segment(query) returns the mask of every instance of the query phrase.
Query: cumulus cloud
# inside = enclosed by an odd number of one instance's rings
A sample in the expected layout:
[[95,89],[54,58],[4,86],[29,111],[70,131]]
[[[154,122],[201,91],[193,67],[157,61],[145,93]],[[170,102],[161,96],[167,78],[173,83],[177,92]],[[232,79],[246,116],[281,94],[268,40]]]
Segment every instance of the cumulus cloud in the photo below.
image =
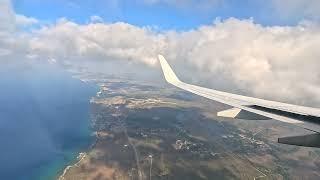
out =
[[175,44],[174,51],[168,54],[174,54],[171,59],[183,59],[188,63],[193,64],[198,68],[197,72],[204,71],[208,76],[207,82],[213,82],[217,76],[230,77],[233,83],[237,86],[256,96],[271,99],[275,99],[290,100],[291,102],[310,103],[319,103],[320,91],[315,90],[319,88],[320,74],[317,69],[320,67],[320,54],[317,49],[320,44],[320,27],[316,25],[307,24],[290,27],[264,27],[249,20],[228,19],[222,22],[216,22],[214,25],[204,26],[196,30],[177,35]]
[[15,20],[15,14],[12,8],[12,4],[11,4],[10,0],[3,0],[1,1],[0,2],[0,32],[14,31],[15,27],[15,23],[13,23]]
[[157,34],[146,28],[141,28],[121,22],[112,24],[94,23],[86,25],[80,25],[61,18],[54,26],[41,28],[39,31],[34,32],[33,36],[30,40],[30,51],[42,55],[39,57],[48,56],[59,60],[84,61],[88,60],[95,61],[103,61],[111,59],[116,60],[129,60],[143,62],[150,65],[156,63],[156,55],[161,49],[161,43],[162,35]]
[[103,22],[104,21],[102,17],[95,15],[94,15],[90,17],[90,21],[93,22]]
[[32,25],[39,23],[39,21],[37,19],[30,17],[25,16],[20,14],[16,14],[15,17],[15,19],[16,25],[24,27]]
[[0,3],[0,33],[5,33],[3,32],[10,33],[15,32],[18,28],[22,27],[27,27],[33,25],[40,23],[39,22],[36,18],[30,17],[25,16],[21,14],[15,14],[15,12],[13,10],[12,5],[10,0],[1,0]]
[[[60,19],[54,24],[45,26],[40,29],[25,33],[6,33],[0,39],[0,52],[1,60],[5,59],[25,61],[43,60],[62,64],[75,65],[84,62],[92,62],[97,64],[110,61],[133,62],[147,64],[150,68],[157,67],[157,53],[164,54],[177,71],[181,78],[209,87],[231,91],[230,87],[240,90],[246,94],[269,99],[279,100],[301,104],[320,106],[320,50],[320,25],[309,22],[293,26],[263,26],[250,20],[242,20],[231,18],[223,21],[217,21],[209,25],[203,26],[196,29],[182,32],[170,31],[159,32],[148,27],[139,27],[121,22],[109,24],[105,23],[91,23],[81,25],[66,19]],[[122,68],[113,68],[120,70]]]

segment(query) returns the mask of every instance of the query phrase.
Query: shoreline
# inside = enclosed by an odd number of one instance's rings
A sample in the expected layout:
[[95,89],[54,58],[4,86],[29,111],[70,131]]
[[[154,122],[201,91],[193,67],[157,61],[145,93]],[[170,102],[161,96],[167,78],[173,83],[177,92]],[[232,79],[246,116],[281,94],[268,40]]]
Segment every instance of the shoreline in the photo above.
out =
[[[67,173],[72,167],[74,167],[78,166],[87,155],[88,152],[96,145],[97,141],[97,132],[95,131],[92,132],[96,135],[94,135],[93,143],[90,144],[89,147],[86,148],[85,152],[79,152],[78,156],[77,157],[78,161],[76,163],[72,163],[64,168],[63,173],[56,179],[59,180],[64,180]],[[90,83],[89,81],[81,79],[82,78],[76,78],[78,79],[83,83],[87,84]],[[92,122],[90,120],[90,126],[92,126]],[[95,95],[88,100],[90,101]],[[58,176],[61,173],[57,173]]]
[[66,173],[67,173],[70,168],[74,167],[79,165],[86,156],[86,153],[84,152],[80,152],[78,156],[77,155],[77,159],[79,159],[77,163],[76,161],[76,163],[72,165],[68,165],[64,170],[62,175],[59,176],[58,180],[63,180],[66,178],[64,177]]
[[97,132],[95,132],[95,136],[94,141],[89,147],[87,150],[87,152],[80,152],[77,157],[77,159],[80,159],[75,163],[71,163],[71,165],[68,165],[65,169],[64,167],[63,173],[59,176],[58,180],[63,180],[66,178],[64,177],[69,170],[73,167],[78,166],[87,155],[88,151],[89,153],[92,148],[93,150],[93,148],[96,144],[98,139],[97,134]]

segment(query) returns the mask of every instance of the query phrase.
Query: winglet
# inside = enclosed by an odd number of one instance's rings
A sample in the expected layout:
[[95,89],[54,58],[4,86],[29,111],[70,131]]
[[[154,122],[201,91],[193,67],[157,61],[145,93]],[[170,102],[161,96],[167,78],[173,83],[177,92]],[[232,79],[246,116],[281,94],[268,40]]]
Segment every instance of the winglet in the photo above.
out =
[[176,84],[181,82],[177,77],[173,71],[170,66],[162,55],[158,55],[158,58],[160,62],[163,72],[165,78],[167,82],[171,83],[172,84]]

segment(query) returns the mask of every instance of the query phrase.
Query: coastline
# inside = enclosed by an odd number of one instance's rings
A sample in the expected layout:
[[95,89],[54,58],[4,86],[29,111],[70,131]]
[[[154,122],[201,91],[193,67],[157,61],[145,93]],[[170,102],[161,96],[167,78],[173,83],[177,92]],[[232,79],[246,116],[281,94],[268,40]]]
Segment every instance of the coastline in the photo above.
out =
[[[86,158],[88,153],[95,145],[97,141],[97,135],[96,131],[91,131],[91,134],[90,136],[92,137],[91,141],[86,148],[82,149],[78,154],[78,155],[73,161],[69,162],[70,164],[63,167],[66,167],[60,170],[60,171],[56,173],[56,178],[54,179],[61,180],[65,180],[65,176],[71,168],[79,166],[82,161]],[[88,84],[92,84],[89,82],[85,81],[81,79],[78,79],[82,82],[80,83]],[[95,95],[94,95],[92,96],[91,96],[89,100],[89,105],[90,103],[91,98],[95,97]],[[91,122],[92,121],[88,120],[89,124],[89,126],[91,126]],[[97,88],[96,91],[97,92],[99,88]],[[93,132],[94,134],[93,136],[92,134]],[[74,76],[73,78],[75,78]],[[88,119],[90,119],[89,117]],[[89,116],[90,118],[90,115]]]
[[[78,167],[81,162],[87,157],[87,153],[90,152],[91,148],[92,150],[94,146],[95,146],[97,142],[98,136],[97,132],[95,132],[95,137],[94,141],[90,146],[87,151],[88,152],[80,152],[77,157],[78,161],[74,162],[76,163],[71,163],[71,165],[68,165],[65,169],[64,167],[63,173],[59,176],[58,180],[65,180],[65,176],[71,168],[76,167]],[[60,174],[59,172],[58,174]]]
[[78,163],[77,161],[76,163],[72,165],[68,165],[64,170],[62,175],[59,176],[58,180],[63,180],[66,178],[64,177],[66,173],[67,173],[70,168],[74,167],[79,165],[86,156],[86,153],[84,152],[80,152],[77,158],[78,159]]

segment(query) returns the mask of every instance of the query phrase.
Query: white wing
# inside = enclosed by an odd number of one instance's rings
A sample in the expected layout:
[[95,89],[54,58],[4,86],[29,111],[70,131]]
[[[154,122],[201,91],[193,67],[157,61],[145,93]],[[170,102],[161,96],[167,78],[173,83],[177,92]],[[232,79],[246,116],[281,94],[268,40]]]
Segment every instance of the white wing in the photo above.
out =
[[305,146],[309,146],[320,147],[320,109],[289,104],[271,101],[250,97],[243,96],[219,91],[185,83],[179,80],[163,56],[159,55],[158,57],[166,80],[169,83],[182,89],[218,102],[226,104],[231,106],[235,108],[219,112],[218,111],[218,116],[222,116],[226,117],[248,119],[263,119],[268,118],[277,120],[295,125],[306,129],[317,133],[313,135],[284,138],[279,138],[279,142],[287,144],[291,144]]

